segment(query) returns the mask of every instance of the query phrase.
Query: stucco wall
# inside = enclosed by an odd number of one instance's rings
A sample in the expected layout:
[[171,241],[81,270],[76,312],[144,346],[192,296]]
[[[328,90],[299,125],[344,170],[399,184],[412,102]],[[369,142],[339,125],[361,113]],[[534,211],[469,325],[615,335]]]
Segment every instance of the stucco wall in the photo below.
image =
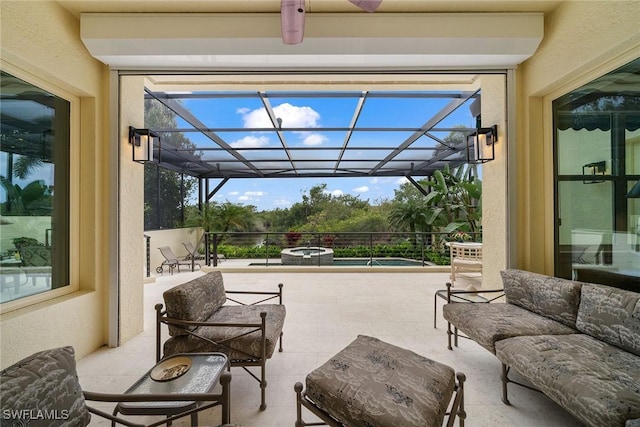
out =
[[556,98],[640,56],[640,26],[637,21],[640,14],[640,1],[571,1],[563,3],[545,19],[545,35],[541,45],[533,57],[521,64],[518,71],[517,148],[517,230],[518,251],[514,266],[548,274],[553,274],[553,133],[551,117],[551,101]]
[[482,77],[481,85],[482,89],[482,103],[481,107],[482,127],[488,127],[498,124],[498,142],[494,145],[495,153],[495,159],[482,165],[482,180],[483,186],[482,202],[483,244],[483,286],[487,288],[495,288],[495,285],[501,283],[500,271],[506,268],[508,264],[507,247],[506,243],[508,222],[507,201],[507,159],[508,143],[506,129],[506,77],[501,75],[487,75]]
[[0,315],[0,364],[4,367],[36,351],[57,346],[73,345],[79,358],[104,344],[106,340],[106,313],[105,298],[108,278],[104,260],[107,254],[109,230],[105,219],[108,214],[108,153],[104,133],[105,100],[103,78],[106,68],[88,54],[79,38],[79,21],[53,2],[4,1],[0,3],[0,39],[2,69],[10,70],[30,81],[42,81],[78,98],[78,111],[82,122],[75,122],[75,162],[72,168],[72,239],[71,282],[80,288],[77,292]]
[[130,125],[136,128],[144,128],[144,77],[140,76],[121,78],[120,83],[120,136],[120,182],[119,219],[120,311],[120,340],[124,342],[142,332],[144,327],[143,311],[144,257],[139,256],[144,252],[144,242],[142,232],[144,225],[144,165],[132,161],[132,146],[128,142],[128,130]]

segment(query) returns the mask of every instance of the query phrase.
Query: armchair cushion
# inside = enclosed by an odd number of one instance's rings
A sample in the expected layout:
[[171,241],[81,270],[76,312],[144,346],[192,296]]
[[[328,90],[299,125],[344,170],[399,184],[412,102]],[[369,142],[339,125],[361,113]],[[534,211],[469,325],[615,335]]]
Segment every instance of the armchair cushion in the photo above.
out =
[[[226,295],[222,276],[220,272],[216,271],[194,279],[186,283],[177,286],[164,292],[163,295],[166,307],[167,317],[190,321],[202,322],[208,320],[226,301]],[[169,325],[169,332],[171,336],[189,335],[183,328],[173,325]],[[192,327],[188,329],[194,331],[197,327]]]
[[[0,372],[0,402],[2,402],[2,420],[9,411],[10,418],[18,425],[40,426],[45,427],[58,423],[65,424],[56,424],[71,427],[88,425],[91,417],[86,406],[84,396],[77,377],[73,347],[62,347],[36,353],[7,368]],[[32,419],[30,423],[27,419]]]
[[572,328],[576,328],[576,319],[580,303],[581,283],[568,280],[515,269],[509,269],[501,272],[507,303],[514,304],[532,312],[556,321]]
[[[224,352],[230,360],[247,360],[261,357],[261,343],[259,330],[250,332],[256,328],[246,327],[229,327],[223,326],[211,327],[203,326],[194,331],[198,336],[217,342],[238,337],[226,343],[233,351],[194,336],[185,336],[173,337],[164,343],[164,356],[177,353],[190,352]],[[271,358],[283,328],[286,314],[285,306],[277,304],[263,304],[259,305],[225,306],[219,308],[207,321],[218,323],[261,323],[260,313],[265,311],[267,315],[266,330],[266,357]]]

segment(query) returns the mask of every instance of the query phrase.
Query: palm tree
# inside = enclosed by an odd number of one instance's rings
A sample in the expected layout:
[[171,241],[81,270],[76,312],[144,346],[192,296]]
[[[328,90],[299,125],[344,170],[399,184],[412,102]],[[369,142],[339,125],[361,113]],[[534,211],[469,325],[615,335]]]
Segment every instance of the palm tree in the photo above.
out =
[[[185,226],[193,228],[202,228],[205,233],[216,232],[226,233],[233,232],[251,231],[255,223],[255,208],[252,206],[246,206],[238,205],[227,202],[221,204],[214,202],[207,202],[202,205],[202,209],[198,210],[193,208],[188,211]],[[225,236],[219,236],[216,243],[220,244],[223,241]]]
[[214,224],[216,229],[223,232],[238,231],[248,231],[254,227],[254,216],[255,212],[253,206],[246,206],[234,204],[226,202],[221,205],[217,205],[215,212],[216,218],[215,216]]
[[416,231],[428,231],[430,227],[427,221],[428,215],[428,206],[425,198],[410,198],[401,203],[397,203],[393,205],[389,214],[389,221],[392,226],[398,229],[409,229],[411,234],[410,238],[413,245],[416,245]]

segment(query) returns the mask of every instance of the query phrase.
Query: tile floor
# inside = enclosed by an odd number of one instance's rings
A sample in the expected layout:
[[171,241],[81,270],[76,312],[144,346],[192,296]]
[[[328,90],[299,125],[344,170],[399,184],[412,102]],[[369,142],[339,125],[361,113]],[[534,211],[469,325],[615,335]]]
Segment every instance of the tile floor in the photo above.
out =
[[[267,410],[259,411],[260,392],[258,383],[240,368],[232,369],[232,422],[238,426],[249,427],[294,426],[296,414],[294,384],[351,342],[359,334],[371,335],[449,365],[466,374],[465,393],[466,425],[494,427],[581,426],[579,422],[544,395],[516,386],[510,388],[511,407],[501,403],[500,365],[496,357],[470,340],[462,340],[459,348],[449,351],[446,347],[446,324],[441,317],[442,300],[438,301],[438,329],[433,328],[433,304],[435,291],[444,288],[448,273],[299,273],[275,272],[245,273],[223,272],[227,289],[276,290],[278,283],[284,283],[284,300],[287,310],[284,332],[284,352],[274,354],[267,364]],[[118,348],[103,348],[77,361],[81,386],[87,390],[118,393],[125,390],[155,363],[155,304],[162,301],[162,291],[204,273],[183,272],[165,276],[145,285],[145,331]],[[216,426],[220,423],[219,408],[202,412],[199,425]],[[110,424],[93,416],[91,426],[106,426]],[[173,424],[177,426],[189,425],[188,417]],[[307,413],[303,416],[307,422],[315,419]],[[144,417],[132,417],[132,421],[143,421]],[[109,412],[111,407],[101,406]]]

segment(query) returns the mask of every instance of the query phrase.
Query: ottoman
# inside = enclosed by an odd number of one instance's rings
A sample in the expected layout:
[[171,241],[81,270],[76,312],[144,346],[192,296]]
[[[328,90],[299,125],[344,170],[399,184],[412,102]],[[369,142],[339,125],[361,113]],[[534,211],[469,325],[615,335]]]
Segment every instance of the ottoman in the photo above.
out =
[[382,427],[441,426],[448,414],[447,426],[453,425],[457,414],[461,427],[464,426],[463,385],[465,377],[462,373],[455,374],[452,368],[419,355],[409,350],[392,345],[373,337],[360,335],[349,345],[306,377],[306,391],[299,381],[294,387],[297,397],[297,417],[296,426],[300,427],[319,424],[303,422],[302,415],[303,406],[330,426],[371,427]]

